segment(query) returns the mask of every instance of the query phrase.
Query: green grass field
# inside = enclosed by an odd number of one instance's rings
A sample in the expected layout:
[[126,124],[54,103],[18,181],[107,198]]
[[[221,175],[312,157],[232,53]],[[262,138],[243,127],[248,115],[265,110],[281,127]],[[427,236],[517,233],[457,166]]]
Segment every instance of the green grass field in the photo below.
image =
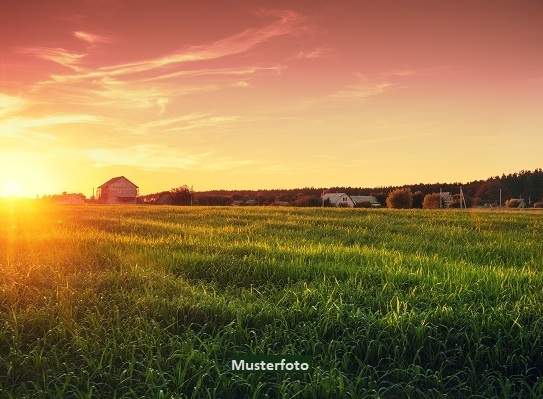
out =
[[[534,398],[543,396],[543,212],[344,210],[339,209],[154,207],[62,207],[3,202],[0,211],[0,398],[275,398]],[[309,374],[232,374],[229,359],[238,354],[283,354],[312,356],[314,369]]]

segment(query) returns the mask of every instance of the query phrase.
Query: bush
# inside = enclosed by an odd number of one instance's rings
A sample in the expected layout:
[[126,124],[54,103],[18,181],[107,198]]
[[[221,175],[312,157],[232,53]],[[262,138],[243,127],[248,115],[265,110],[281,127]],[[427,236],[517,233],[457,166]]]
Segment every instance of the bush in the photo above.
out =
[[440,199],[441,197],[439,193],[432,193],[426,195],[423,200],[422,207],[424,209],[439,209],[440,207]]
[[534,208],[543,208],[543,201],[539,202],[535,202],[534,204]]
[[389,193],[386,200],[387,207],[391,208],[400,209],[407,209],[411,208],[413,200],[413,195],[410,188],[398,188]]

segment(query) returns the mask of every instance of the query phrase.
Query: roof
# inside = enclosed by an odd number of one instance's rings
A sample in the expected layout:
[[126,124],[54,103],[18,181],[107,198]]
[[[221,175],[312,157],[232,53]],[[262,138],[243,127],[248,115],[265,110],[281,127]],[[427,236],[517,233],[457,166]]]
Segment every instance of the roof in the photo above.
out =
[[99,186],[99,188],[103,188],[107,187],[116,182],[122,179],[126,180],[137,188],[140,188],[137,186],[125,177],[123,176],[118,176],[120,177],[116,177],[109,180],[105,183]]
[[347,194],[343,193],[327,193],[322,196],[323,201],[324,200],[330,200],[330,202],[334,203],[338,201],[338,199]]
[[375,203],[379,203],[376,198],[377,197],[371,196],[350,196],[353,201],[354,202],[358,204],[364,202]]

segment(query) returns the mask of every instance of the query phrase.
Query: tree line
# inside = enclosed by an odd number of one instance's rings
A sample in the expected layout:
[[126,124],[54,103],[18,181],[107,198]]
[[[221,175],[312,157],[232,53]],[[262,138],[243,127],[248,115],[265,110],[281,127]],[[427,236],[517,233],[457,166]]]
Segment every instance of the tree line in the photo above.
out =
[[[409,192],[409,208],[434,207],[439,192],[449,192],[452,197],[451,207],[460,207],[460,188],[462,188],[465,202],[468,207],[479,206],[494,206],[503,205],[510,199],[523,199],[528,207],[540,206],[543,201],[543,170],[539,168],[533,171],[523,170],[511,174],[491,177],[485,180],[477,180],[466,183],[438,183],[428,184],[422,183],[410,185],[366,188],[358,187],[338,187],[322,188],[308,187],[296,189],[236,190],[215,190],[196,192],[187,184],[173,189],[138,197],[139,202],[147,204],[222,206],[229,205],[254,205],[258,206],[279,205],[285,205],[307,207],[323,206],[321,197],[324,193],[331,192],[345,193],[349,195],[372,195],[384,206],[393,207],[391,202],[387,200],[392,193],[399,190]],[[432,200],[430,196],[424,206],[425,197],[431,194],[435,195]]]

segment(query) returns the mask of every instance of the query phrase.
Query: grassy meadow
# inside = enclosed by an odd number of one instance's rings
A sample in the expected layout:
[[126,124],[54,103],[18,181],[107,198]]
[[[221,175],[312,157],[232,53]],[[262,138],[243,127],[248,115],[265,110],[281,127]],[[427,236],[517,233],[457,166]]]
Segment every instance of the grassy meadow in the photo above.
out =
[[[242,207],[49,206],[6,200],[0,207],[0,398],[471,398],[535,398],[543,396],[543,212],[451,211]],[[311,355],[314,369],[309,374],[232,374],[229,360],[237,354],[273,354]]]

